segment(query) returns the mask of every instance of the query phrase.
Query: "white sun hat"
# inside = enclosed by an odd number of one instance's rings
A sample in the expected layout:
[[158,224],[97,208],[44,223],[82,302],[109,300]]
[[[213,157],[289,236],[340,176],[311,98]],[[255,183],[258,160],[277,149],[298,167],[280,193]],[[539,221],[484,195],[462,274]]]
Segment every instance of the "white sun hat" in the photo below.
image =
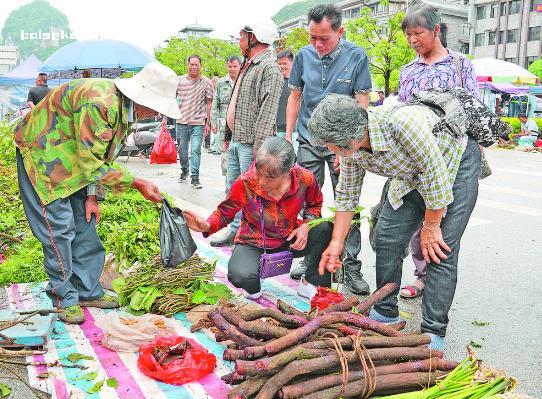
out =
[[256,38],[259,42],[264,44],[273,45],[274,42],[277,35],[277,29],[275,24],[271,21],[251,21],[240,28],[247,32],[252,32]]
[[158,112],[161,114],[173,119],[180,119],[181,115],[176,98],[178,83],[178,78],[175,72],[171,69],[157,62],[151,62],[144,67],[141,71],[131,78],[114,80],[116,86],[121,92],[124,95],[136,103]]

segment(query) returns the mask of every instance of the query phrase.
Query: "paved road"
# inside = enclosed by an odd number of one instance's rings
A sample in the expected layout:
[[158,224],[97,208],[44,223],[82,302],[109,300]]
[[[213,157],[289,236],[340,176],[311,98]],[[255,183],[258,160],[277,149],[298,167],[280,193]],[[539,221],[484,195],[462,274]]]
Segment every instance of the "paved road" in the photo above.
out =
[[[472,341],[482,346],[477,351],[478,355],[491,366],[504,369],[519,379],[520,392],[536,397],[542,397],[542,308],[539,303],[542,297],[542,154],[530,154],[499,150],[491,150],[486,153],[495,174],[481,182],[479,200],[463,239],[459,267],[459,279],[454,302],[451,311],[446,346],[447,357],[458,360],[465,356],[465,346]],[[219,157],[205,153],[202,159],[201,181],[204,189],[194,191],[188,183],[177,183],[178,165],[148,165],[147,160],[131,159],[128,167],[141,177],[153,178],[162,190],[178,198],[179,205],[199,211],[203,215],[209,214],[224,197],[224,186],[219,164]],[[369,208],[378,201],[384,179],[369,173],[362,193],[361,204]],[[419,328],[420,314],[420,300],[400,301],[403,316],[408,316],[408,330],[415,331]],[[362,251],[363,271],[373,288],[375,256],[365,239]],[[413,282],[411,261],[407,260],[404,267],[403,282]],[[324,188],[325,206],[332,206],[333,196],[328,182]],[[490,323],[485,326],[474,326],[475,322]],[[368,232],[364,227],[365,238]]]

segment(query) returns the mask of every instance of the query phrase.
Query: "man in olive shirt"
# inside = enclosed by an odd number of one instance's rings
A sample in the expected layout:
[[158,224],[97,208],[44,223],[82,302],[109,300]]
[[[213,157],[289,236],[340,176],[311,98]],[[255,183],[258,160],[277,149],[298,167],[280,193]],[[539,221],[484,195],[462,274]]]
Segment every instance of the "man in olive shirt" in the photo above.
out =
[[49,93],[50,89],[47,84],[47,74],[43,73],[39,73],[38,77],[36,79],[36,86],[30,89],[28,94],[27,103],[30,109],[32,109]]

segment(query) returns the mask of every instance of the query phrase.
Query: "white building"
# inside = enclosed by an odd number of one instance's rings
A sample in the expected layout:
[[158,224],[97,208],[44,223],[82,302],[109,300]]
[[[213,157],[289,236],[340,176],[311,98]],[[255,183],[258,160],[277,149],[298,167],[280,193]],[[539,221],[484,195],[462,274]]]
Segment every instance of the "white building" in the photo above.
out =
[[4,74],[8,72],[12,69],[17,65],[17,46],[9,45],[0,45],[0,74]]

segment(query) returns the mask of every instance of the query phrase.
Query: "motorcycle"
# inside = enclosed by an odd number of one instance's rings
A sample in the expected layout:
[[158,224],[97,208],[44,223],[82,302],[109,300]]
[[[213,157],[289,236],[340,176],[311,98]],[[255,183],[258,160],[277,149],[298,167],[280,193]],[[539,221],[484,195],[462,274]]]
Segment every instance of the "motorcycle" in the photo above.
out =
[[[124,146],[118,155],[124,155],[128,157],[135,155],[141,156],[149,159],[154,144],[161,130],[162,121],[155,121],[154,119],[150,119],[132,124],[131,132],[124,141]],[[170,131],[176,127],[173,125],[167,125],[168,130]]]

